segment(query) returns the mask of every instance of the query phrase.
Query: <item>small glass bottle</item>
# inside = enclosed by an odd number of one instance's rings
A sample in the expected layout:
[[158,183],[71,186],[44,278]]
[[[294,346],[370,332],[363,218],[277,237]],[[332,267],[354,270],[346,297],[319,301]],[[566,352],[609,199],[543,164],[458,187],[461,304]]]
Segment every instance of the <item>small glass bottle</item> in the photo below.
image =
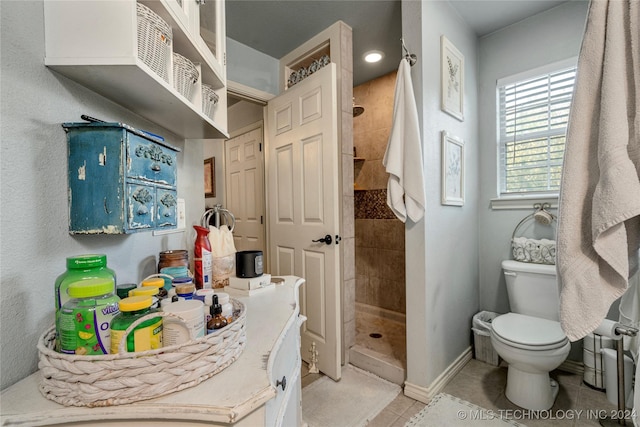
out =
[[218,302],[218,296],[214,294],[212,298],[213,302],[212,306],[210,307],[211,317],[207,324],[207,329],[210,331],[219,329],[227,325],[227,321],[222,314],[222,306]]
[[176,267],[183,266],[187,268],[189,267],[188,252],[187,250],[167,250],[159,253],[158,272],[161,273],[163,268],[168,267]]
[[[121,300],[119,304],[120,313],[111,321],[111,353],[117,354],[119,349],[119,345],[127,328],[138,319],[148,314],[158,312],[156,309],[151,309],[152,301],[152,296],[133,296]],[[162,317],[158,316],[146,320],[134,328],[127,336],[126,349],[127,352],[138,352],[153,349],[157,349],[162,347]]]
[[218,297],[219,302],[222,308],[222,314],[226,319],[229,325],[233,320],[233,305],[231,304],[229,294],[225,293],[215,293]]
[[[193,297],[195,299],[203,301],[205,312],[205,326],[211,318],[211,314],[212,298],[214,294],[214,289],[201,289],[196,291]],[[223,317],[224,315],[224,309],[223,311]]]
[[110,350],[110,324],[119,311],[118,304],[120,298],[113,294],[113,283],[109,277],[99,279],[87,279],[69,284],[68,289],[69,300],[61,308],[56,316],[57,346],[59,352],[68,354],[85,355],[97,355],[108,354]]

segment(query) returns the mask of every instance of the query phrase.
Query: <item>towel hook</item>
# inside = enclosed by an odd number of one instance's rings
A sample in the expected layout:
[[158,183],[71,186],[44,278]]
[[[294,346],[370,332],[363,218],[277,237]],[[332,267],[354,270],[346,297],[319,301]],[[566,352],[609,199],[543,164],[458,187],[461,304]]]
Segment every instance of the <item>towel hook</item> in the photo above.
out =
[[404,59],[405,59],[409,62],[410,66],[413,66],[417,61],[417,57],[415,54],[411,54],[407,48],[404,41],[404,38],[401,38],[402,47],[405,52]]

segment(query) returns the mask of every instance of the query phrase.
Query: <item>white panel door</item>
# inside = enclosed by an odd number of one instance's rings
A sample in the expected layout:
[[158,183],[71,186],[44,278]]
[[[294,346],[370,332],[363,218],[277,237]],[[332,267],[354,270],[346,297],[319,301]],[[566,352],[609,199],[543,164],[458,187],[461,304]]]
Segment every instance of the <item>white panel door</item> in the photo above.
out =
[[233,234],[236,250],[261,250],[266,253],[264,214],[264,183],[262,143],[263,139],[263,129],[260,127],[233,138],[225,142],[225,162],[226,208],[234,214],[236,221]]
[[[296,275],[306,279],[306,283],[300,288],[301,312],[307,319],[301,330],[303,359],[309,362],[311,344],[315,342],[318,355],[318,369],[336,381],[341,377],[340,345],[341,341],[340,282],[340,245],[335,242],[339,231],[339,153],[337,127],[336,75],[335,64],[330,64],[294,86],[268,103],[267,194],[271,274],[282,275]],[[326,235],[332,236],[332,243],[312,242]]]

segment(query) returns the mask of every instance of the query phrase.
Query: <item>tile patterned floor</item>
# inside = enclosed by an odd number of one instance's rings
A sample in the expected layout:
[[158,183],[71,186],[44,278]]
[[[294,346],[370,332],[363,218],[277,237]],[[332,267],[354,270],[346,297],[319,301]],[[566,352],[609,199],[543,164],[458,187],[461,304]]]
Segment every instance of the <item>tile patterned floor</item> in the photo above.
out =
[[[583,383],[582,376],[554,370],[551,375],[560,385],[560,392],[553,407],[546,418],[556,419],[534,419],[523,415],[519,408],[507,400],[504,393],[507,375],[507,366],[503,363],[497,367],[472,359],[445,387],[442,391],[477,405],[530,427],[566,427],[599,426],[596,411],[609,413],[616,410],[616,406],[607,401],[605,393],[595,390]],[[414,415],[424,408],[425,404],[401,394],[378,415],[368,426],[373,427],[402,427]],[[303,363],[302,387],[304,387],[318,378],[320,374],[308,374]]]
[[[554,419],[533,419],[530,413],[524,413],[504,396],[507,377],[507,366],[504,362],[498,367],[473,359],[445,386],[442,391],[486,409],[506,418],[510,418],[529,427],[582,427],[599,426],[598,413],[612,414],[617,412],[617,407],[608,401],[604,392],[591,388],[582,381],[582,375],[572,374],[556,370],[550,374],[560,385],[559,394],[547,418]],[[406,368],[406,356],[405,327],[404,318],[392,312],[361,304],[356,311],[356,344],[397,360],[402,366]],[[401,394],[378,415],[368,426],[373,427],[403,427],[409,419],[423,409],[425,404]],[[303,362],[302,385],[304,387],[321,376],[320,374],[309,374]],[[370,337],[370,333],[379,333],[384,337],[380,339]]]

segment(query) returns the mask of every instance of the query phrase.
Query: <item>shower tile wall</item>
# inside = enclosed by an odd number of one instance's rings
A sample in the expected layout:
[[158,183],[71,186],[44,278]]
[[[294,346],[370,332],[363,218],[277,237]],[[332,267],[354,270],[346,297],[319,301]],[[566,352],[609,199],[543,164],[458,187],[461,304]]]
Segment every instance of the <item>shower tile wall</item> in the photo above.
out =
[[386,204],[386,189],[388,177],[382,162],[391,128],[396,73],[394,72],[358,86],[353,89],[354,103],[364,107],[364,113],[353,119],[354,129],[353,139],[355,150],[354,170],[355,210],[356,302],[398,312],[405,313],[405,257],[404,224],[396,218]]

